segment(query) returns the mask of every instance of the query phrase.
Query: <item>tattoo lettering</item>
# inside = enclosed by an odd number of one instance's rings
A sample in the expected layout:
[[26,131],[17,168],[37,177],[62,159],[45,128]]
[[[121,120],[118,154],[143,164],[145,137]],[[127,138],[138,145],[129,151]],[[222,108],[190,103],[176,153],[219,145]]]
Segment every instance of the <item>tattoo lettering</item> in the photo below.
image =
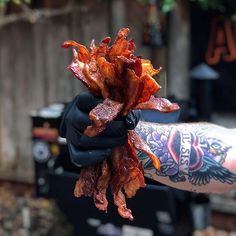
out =
[[194,185],[199,186],[208,184],[212,179],[224,183],[233,184],[236,180],[236,175],[224,167],[222,166],[225,161],[228,152],[231,147],[220,140],[213,137],[208,137],[205,128],[199,128],[197,133],[186,129],[178,129],[178,126],[174,127],[159,127],[156,130],[149,126],[138,126],[137,131],[147,143],[153,152],[161,162],[161,168],[159,172],[153,167],[152,162],[144,153],[139,153],[139,158],[144,162],[144,169],[155,171],[155,174],[162,176],[168,176],[170,180],[174,182],[185,181],[187,180]]
[[[182,132],[180,135],[180,146],[179,163],[179,174],[181,175],[188,174],[189,164],[190,164],[189,159],[190,161],[191,145],[191,134],[188,132]],[[171,148],[170,149],[171,151]]]

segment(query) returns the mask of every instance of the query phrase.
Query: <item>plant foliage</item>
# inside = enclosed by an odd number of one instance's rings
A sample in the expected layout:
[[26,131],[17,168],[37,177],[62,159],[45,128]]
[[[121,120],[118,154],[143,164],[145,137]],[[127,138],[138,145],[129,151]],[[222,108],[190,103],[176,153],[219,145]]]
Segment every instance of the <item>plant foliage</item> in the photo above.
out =
[[30,0],[0,0],[0,8],[5,6],[8,2],[13,2],[13,3],[18,5],[24,3],[30,4],[29,3],[32,1]]
[[[226,10],[226,5],[229,7],[233,4],[235,5],[235,0],[185,0],[188,1],[195,2],[204,10],[211,10],[209,9],[217,10],[223,12]],[[165,13],[172,11],[174,9],[176,2],[176,0],[157,0],[157,1],[160,5],[161,10]],[[143,4],[147,4],[155,1],[145,0],[137,0]],[[226,3],[227,1],[227,4],[225,4]]]

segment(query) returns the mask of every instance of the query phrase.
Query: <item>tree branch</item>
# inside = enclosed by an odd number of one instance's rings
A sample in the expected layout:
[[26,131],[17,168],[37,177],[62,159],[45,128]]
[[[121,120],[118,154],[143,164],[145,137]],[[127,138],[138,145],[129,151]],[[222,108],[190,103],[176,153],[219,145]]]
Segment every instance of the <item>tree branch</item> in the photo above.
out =
[[70,4],[65,7],[66,8],[58,9],[51,9],[33,10],[29,10],[29,8],[28,7],[26,11],[24,8],[24,12],[19,14],[12,14],[8,16],[3,17],[0,22],[0,28],[13,23],[21,21],[27,21],[32,24],[35,23],[43,18],[48,18],[57,16],[66,15],[75,12],[83,10],[83,8]]

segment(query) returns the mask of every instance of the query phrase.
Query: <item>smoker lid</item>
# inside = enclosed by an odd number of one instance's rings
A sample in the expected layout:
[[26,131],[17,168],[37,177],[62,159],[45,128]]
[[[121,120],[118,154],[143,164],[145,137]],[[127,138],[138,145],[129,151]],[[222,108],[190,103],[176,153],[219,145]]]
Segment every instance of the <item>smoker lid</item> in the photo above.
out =
[[219,78],[219,74],[214,70],[206,64],[204,63],[202,63],[192,69],[190,75],[192,79],[201,80],[215,80]]
[[59,118],[64,110],[65,104],[59,103],[55,103],[50,105],[49,106],[34,110],[31,111],[30,114],[31,117],[35,117],[48,118]]

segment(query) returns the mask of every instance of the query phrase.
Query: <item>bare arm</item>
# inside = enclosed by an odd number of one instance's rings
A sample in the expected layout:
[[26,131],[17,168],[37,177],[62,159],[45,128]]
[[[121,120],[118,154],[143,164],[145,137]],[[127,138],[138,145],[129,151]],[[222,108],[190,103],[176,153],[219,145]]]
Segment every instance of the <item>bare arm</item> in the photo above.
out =
[[148,144],[151,149],[161,162],[161,168],[159,172],[153,167],[152,162],[144,153],[139,153],[139,158],[143,163],[146,178],[147,177],[176,188],[197,192],[208,192],[220,193],[229,191],[236,188],[236,130],[228,129],[208,123],[200,123],[178,124],[167,125],[144,122],[140,122],[135,130]]

